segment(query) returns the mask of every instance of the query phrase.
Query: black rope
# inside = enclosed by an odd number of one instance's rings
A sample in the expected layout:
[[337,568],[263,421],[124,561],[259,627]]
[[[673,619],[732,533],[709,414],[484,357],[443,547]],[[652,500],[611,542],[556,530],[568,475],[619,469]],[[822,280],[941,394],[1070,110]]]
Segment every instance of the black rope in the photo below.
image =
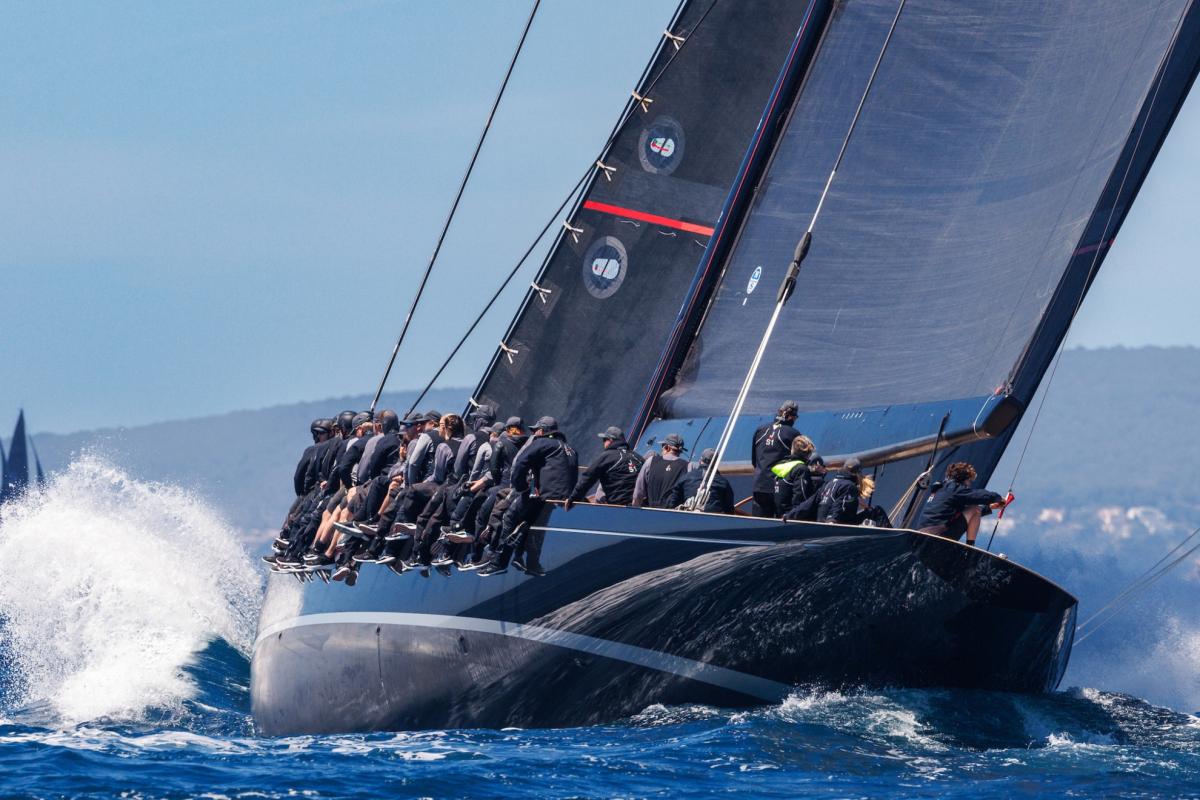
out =
[[[409,415],[419,405],[489,311],[546,234],[558,221],[563,211],[599,169],[594,162],[584,172],[539,232],[447,357],[441,364],[430,381],[425,386],[409,408]],[[673,52],[659,71],[639,93],[644,97],[648,95],[683,51],[720,0],[712,0],[685,38]],[[622,129],[638,108],[638,101],[631,96],[595,160],[602,162]],[[649,75],[654,59],[650,60],[638,85]],[[557,240],[543,263],[543,270],[556,250]],[[531,297],[527,293],[526,302]],[[565,235],[565,229],[559,236]]]
[[401,331],[369,409],[374,412],[394,364],[398,353],[425,288],[480,152],[492,124],[493,120],[528,34],[540,4],[540,0],[534,1],[519,41],[511,59],[471,158],[459,186],[417,291],[412,300]]

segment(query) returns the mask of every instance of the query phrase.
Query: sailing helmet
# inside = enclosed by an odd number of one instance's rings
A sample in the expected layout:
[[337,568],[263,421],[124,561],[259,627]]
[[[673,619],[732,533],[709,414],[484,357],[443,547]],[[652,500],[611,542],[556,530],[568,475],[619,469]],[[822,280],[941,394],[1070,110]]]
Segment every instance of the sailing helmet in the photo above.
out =
[[353,423],[356,413],[350,410],[345,410],[338,415],[337,420],[337,424],[343,433],[347,435],[352,432],[354,426]]

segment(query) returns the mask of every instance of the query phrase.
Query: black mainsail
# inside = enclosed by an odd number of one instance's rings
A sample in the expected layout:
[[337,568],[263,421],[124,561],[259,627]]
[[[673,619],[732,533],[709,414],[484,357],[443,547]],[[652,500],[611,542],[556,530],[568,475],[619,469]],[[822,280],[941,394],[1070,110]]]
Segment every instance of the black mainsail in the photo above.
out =
[[780,73],[811,11],[810,4],[791,0],[764,0],[754,3],[695,0],[682,6],[672,33],[688,41],[665,73],[677,40],[666,39],[647,74],[647,83],[658,78],[647,106],[636,110],[617,134],[569,224],[551,252],[531,291],[475,394],[476,400],[528,419],[553,413],[585,456],[596,445],[595,430],[632,421],[680,305],[686,300],[693,276]]

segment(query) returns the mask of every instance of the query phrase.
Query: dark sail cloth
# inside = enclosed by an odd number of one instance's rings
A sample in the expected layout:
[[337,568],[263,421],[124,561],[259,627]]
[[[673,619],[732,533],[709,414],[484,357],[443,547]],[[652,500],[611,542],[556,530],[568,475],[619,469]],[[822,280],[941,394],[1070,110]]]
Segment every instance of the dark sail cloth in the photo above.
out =
[[972,489],[954,480],[947,480],[934,490],[925,504],[917,528],[923,532],[958,539],[967,531],[967,522],[963,512],[968,508],[974,506],[981,506],[983,515],[990,514],[990,504],[1003,502],[1003,496],[985,489]]
[[775,476],[771,471],[771,467],[789,457],[792,441],[800,434],[795,428],[777,418],[773,423],[759,427],[754,434],[752,448],[752,465],[755,469],[753,487],[753,512],[755,516],[770,517],[778,516],[775,501]]
[[609,446],[599,453],[580,475],[572,496],[576,500],[583,500],[598,481],[604,493],[604,502],[616,505],[629,505],[632,501],[638,474],[644,462],[643,458],[629,447],[625,439],[613,440]]

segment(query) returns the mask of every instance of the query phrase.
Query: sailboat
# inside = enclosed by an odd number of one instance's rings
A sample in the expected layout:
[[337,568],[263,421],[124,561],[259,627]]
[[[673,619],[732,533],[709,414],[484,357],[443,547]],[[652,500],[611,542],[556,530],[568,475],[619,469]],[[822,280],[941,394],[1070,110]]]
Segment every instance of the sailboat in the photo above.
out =
[[27,437],[24,413],[20,410],[7,453],[0,445],[0,505],[21,495],[29,485],[29,454],[32,449],[34,457],[37,485],[44,485],[44,473],[31,438]]
[[255,722],[265,734],[478,726],[556,726],[611,721],[659,702],[745,706],[778,701],[799,686],[943,686],[1038,692],[1056,689],[1070,657],[1078,602],[1069,592],[1010,558],[912,529],[929,485],[952,461],[969,461],[985,484],[1049,368],[1200,67],[1200,13],[1189,0],[1084,0],[992,2],[983,0],[685,0],[678,9],[624,115],[474,393],[473,400],[528,419],[553,413],[584,461],[599,447],[595,432],[620,423],[643,450],[678,432],[693,452],[717,447],[720,469],[748,496],[751,436],[785,399],[798,402],[800,428],[834,466],[855,457],[877,479],[877,497],[898,507],[895,530],[596,504],[549,507],[530,527],[542,537],[544,575],[422,577],[365,567],[355,587],[271,575],[252,660],[251,697]]

